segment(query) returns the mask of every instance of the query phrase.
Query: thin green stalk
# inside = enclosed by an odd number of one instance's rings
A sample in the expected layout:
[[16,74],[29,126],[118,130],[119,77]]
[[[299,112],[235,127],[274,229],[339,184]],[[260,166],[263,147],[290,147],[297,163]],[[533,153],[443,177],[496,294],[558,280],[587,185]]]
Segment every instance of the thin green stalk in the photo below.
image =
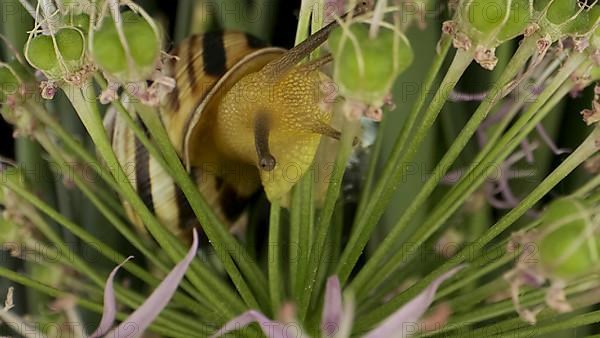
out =
[[574,317],[562,320],[558,320],[551,319],[546,322],[540,323],[534,326],[525,326],[513,331],[495,336],[499,338],[506,337],[527,337],[532,335],[541,336],[554,332],[566,330],[600,322],[600,310],[578,315]]
[[[93,156],[77,141],[53,118],[49,115],[47,111],[37,104],[26,104],[25,107],[30,112],[39,120],[50,128],[66,146],[69,149],[78,157],[82,160],[84,164],[89,165],[109,186],[109,187],[118,192],[119,187],[117,183],[109,173],[105,171],[94,156]],[[121,207],[114,209],[122,215],[125,215]]]
[[[488,320],[503,318],[505,315],[515,314],[515,309],[512,300],[508,299],[494,304],[489,304],[483,308],[473,308],[471,312],[461,314],[452,318],[447,325],[436,331],[420,336],[437,336],[442,333],[445,338],[449,334],[445,332],[466,329],[474,323],[481,322]],[[502,321],[495,320],[493,325],[482,327],[470,332],[475,336],[490,336],[483,333],[488,331],[499,332],[508,331],[522,326],[533,327],[518,317]],[[534,289],[529,292],[521,296],[520,302],[523,307],[532,308],[545,303],[546,290],[542,289]],[[573,296],[578,297],[586,295],[588,291],[592,291],[598,286],[587,282],[583,282],[568,286],[565,290],[566,296],[571,300]],[[546,311],[539,314],[540,319],[551,317],[555,317],[554,311]],[[575,302],[571,302],[575,309],[583,306]],[[457,335],[450,335],[454,337]]]
[[[122,195],[132,206],[137,212],[149,231],[173,262],[177,262],[185,256],[185,250],[179,241],[159,223],[155,216],[151,213],[133,188],[121,166],[111,146],[101,120],[96,101],[88,98],[95,98],[96,94],[91,83],[87,83],[82,89],[71,86],[64,86],[64,91],[76,110],[79,116],[95,144],[98,151],[105,161],[114,178],[120,185],[120,191]],[[237,309],[243,309],[237,298],[229,297],[225,298],[228,294],[221,294],[223,287],[211,288],[206,285],[206,281],[201,277],[199,263],[195,262],[188,271],[187,275],[191,282],[216,306],[226,314],[233,315]]]
[[[578,54],[570,59],[538,98],[512,127],[502,139],[481,161],[475,164],[479,171],[470,170],[466,172],[457,185],[452,188],[438,204],[424,223],[407,241],[412,247],[417,249],[421,245],[442,226],[447,219],[454,213],[471,194],[501,163],[528,133],[535,125],[530,120],[533,116],[536,123],[550,110],[538,111],[542,107],[550,109],[556,104],[543,106],[553,95],[557,90],[569,77],[575,69],[580,66],[584,59],[583,54]],[[386,263],[378,267],[376,274],[372,274],[370,279],[364,282],[364,291],[380,285],[385,279],[389,275],[405,262],[404,252],[400,251],[393,255]],[[551,99],[561,98],[566,92],[564,87]],[[512,138],[516,135],[521,135],[517,140]],[[513,147],[505,146],[512,141]],[[524,126],[529,122],[529,128],[524,128]]]
[[313,7],[315,0],[302,0],[300,9],[295,41],[295,45],[296,45],[305,40],[309,33],[309,29],[311,21],[311,15]]
[[[103,256],[115,263],[119,264],[124,261],[126,257],[114,250],[103,242],[96,239],[93,235],[69,220],[60,213],[51,208],[35,196],[24,189],[20,191],[21,197],[28,201],[42,211],[47,211],[48,216],[78,238],[92,247]],[[94,193],[79,174],[74,173],[72,177],[75,183],[102,213],[110,221],[129,231],[126,224],[121,221],[115,214],[111,213],[109,208],[101,202],[95,197]],[[133,262],[124,265],[124,269],[128,271],[149,285],[155,287],[161,282],[158,279]],[[57,147],[43,134],[38,133],[37,140],[46,150],[55,161],[63,162],[64,160]],[[177,291],[174,297],[174,301],[179,302],[195,312],[209,316],[214,312],[210,310],[203,311],[199,304]],[[181,287],[200,300],[203,300],[187,282],[183,281]],[[150,260],[156,256],[149,251],[142,247],[141,250],[146,256]],[[167,267],[156,260],[154,260],[158,267],[164,271],[168,271]]]
[[278,202],[275,201],[271,203],[270,210],[269,229],[268,252],[268,267],[269,289],[271,301],[271,305],[272,313],[276,313],[280,309],[282,297],[281,292],[282,292],[281,287],[281,273],[280,256],[281,252],[280,223],[280,215],[281,209]]
[[314,200],[313,196],[314,182],[314,170],[310,170],[307,174],[302,177],[296,187],[298,191],[297,198],[299,199],[298,203],[299,217],[299,235],[296,239],[298,244],[295,255],[295,259],[297,262],[297,280],[295,294],[297,298],[304,293],[304,283],[310,262],[310,251],[312,243],[312,236],[314,225]]
[[[34,280],[22,274],[0,266],[0,276],[29,288],[36,290],[49,296],[58,298],[72,295],[71,293],[57,289]],[[76,296],[75,301],[79,306],[97,313],[102,313],[103,309],[103,305]],[[157,333],[175,337],[173,330],[169,327],[167,327],[155,321],[149,328],[152,331]],[[118,320],[125,320],[129,315],[119,311],[116,315]],[[184,338],[187,336],[181,335],[177,336]]]
[[177,6],[177,10],[175,28],[175,37],[174,42],[179,43],[190,34],[192,17],[194,13],[194,7],[198,1],[188,0],[179,0]]
[[288,254],[289,264],[288,262],[289,270],[289,286],[292,297],[296,300],[299,295],[296,289],[298,285],[302,286],[302,281],[298,281],[298,269],[301,252],[299,247],[300,243],[301,231],[300,227],[301,219],[301,209],[302,205],[301,198],[301,190],[298,183],[295,185],[292,191],[291,203],[289,212],[290,216],[289,227],[289,239]]
[[[414,200],[376,250],[373,255],[351,283],[350,287],[357,293],[357,298],[362,298],[370,288],[367,284],[377,272],[379,266],[397,243],[403,231],[417,212],[423,207],[443,177],[458,157],[481,123],[496,104],[501,99],[503,90],[524,65],[535,51],[536,45],[534,40],[526,40],[517,51],[507,66],[501,77],[494,84],[488,96],[480,105],[464,127],[451,146],[446,152]],[[392,271],[382,271],[388,274]]]
[[600,186],[600,175],[596,175],[584,185],[582,186],[573,193],[573,195],[579,197],[583,197],[589,194]]
[[[69,253],[69,259],[62,262],[85,275],[94,283],[100,287],[104,286],[104,279],[89,265],[79,256],[73,252],[53,229],[35,212],[28,212],[27,216],[39,231],[54,244],[60,253]],[[121,287],[115,287],[115,293],[118,299],[129,307],[134,309],[142,303],[144,299],[142,296],[128,289]],[[184,330],[187,325],[190,325],[191,329],[198,329],[202,327],[195,327],[197,323],[186,323],[186,321],[171,310],[164,310],[161,315],[157,320],[161,322],[168,318],[168,323],[178,324],[180,329]],[[24,195],[27,195],[27,191],[13,182],[7,180],[6,186],[14,192],[28,200]],[[49,206],[38,200],[38,202],[45,213],[55,212],[55,210]],[[177,325],[172,328],[177,331]],[[29,198],[34,197],[29,194]]]
[[[464,286],[469,282],[481,277],[497,269],[515,259],[521,254],[522,250],[517,251],[510,253],[506,253],[506,247],[511,238],[506,238],[490,248],[485,250],[483,254],[477,254],[481,252],[474,250],[476,252],[470,255],[475,258],[467,269],[461,271],[460,280],[439,289],[435,296],[435,299],[441,299]],[[536,227],[542,222],[539,218],[520,229],[520,231],[528,231]],[[572,220],[568,217],[559,221],[563,222],[567,222]],[[494,255],[495,253],[499,254],[497,258]]]
[[[84,179],[79,172],[72,167],[73,163],[69,163],[71,153],[67,155],[64,150],[59,148],[50,138],[45,130],[40,132],[36,131],[35,138],[36,140],[52,158],[52,167],[57,171],[56,173],[59,177],[62,176],[66,179],[71,180],[79,180],[80,183],[86,185],[97,199],[101,201],[114,211],[121,216],[124,216],[123,208],[119,202],[115,198],[115,194],[110,192],[99,184],[89,184],[90,179]],[[65,215],[62,209],[60,210],[63,215]]]
[[418,149],[437,117],[452,90],[472,60],[472,56],[462,50],[458,50],[450,67],[425,113],[421,115],[422,121],[405,152],[397,146],[400,142],[395,145],[392,155],[384,169],[381,179],[379,180],[363,213],[356,218],[350,239],[342,254],[338,265],[337,272],[341,282],[345,283],[354,267],[366,244],[374,228],[384,211],[386,206],[400,182],[405,170],[404,164],[412,160]]
[[[138,106],[139,111],[138,114],[143,119],[149,129],[155,133],[163,132],[158,136],[163,137],[162,141],[168,143],[165,149],[173,151],[169,154],[177,159],[171,159],[172,162],[167,162],[163,155],[152,142],[120,101],[114,101],[113,104],[123,120],[154,159],[168,172],[170,176],[176,179],[184,180],[190,190],[197,193],[197,189],[189,178],[189,174],[185,171],[181,165],[181,161],[174,152],[162,125],[155,115],[156,111],[148,111],[145,115],[144,112],[148,109],[142,106]],[[204,291],[210,294],[204,293],[205,297],[212,299],[211,303],[219,298],[213,298],[215,294],[210,292],[211,288],[215,288],[224,294],[230,291],[219,281],[211,275],[203,266],[192,263],[192,268],[199,269],[197,274],[210,280],[206,281],[212,285]],[[238,253],[234,244],[229,246],[233,252],[237,252],[234,256],[243,258],[247,256],[242,253]],[[96,77],[96,82],[98,82],[101,88],[106,88],[107,84],[102,78]],[[229,253],[218,252],[220,258],[229,259]],[[204,210],[203,214],[209,214],[214,220],[215,218],[211,211]],[[201,222],[205,231],[208,226],[203,220]],[[190,200],[192,207],[197,214],[198,211],[194,208],[195,204]],[[176,169],[172,168],[168,163],[175,163]],[[240,282],[241,277],[231,278]],[[224,227],[218,223],[217,228]],[[181,188],[182,183],[178,182]],[[179,174],[175,174],[178,169]],[[233,295],[228,298],[232,299]],[[217,244],[213,241],[213,245]],[[168,140],[164,141],[165,137]],[[185,196],[189,199],[188,195]]]
[[306,278],[303,284],[305,288],[301,297],[298,309],[299,319],[303,321],[306,317],[319,269],[326,269],[324,253],[327,238],[331,228],[331,221],[341,189],[343,175],[352,151],[352,145],[356,136],[360,129],[360,125],[359,121],[352,121],[345,117],[342,129],[342,136],[340,141],[340,145],[325,197],[325,201],[319,217],[316,236],[315,240],[310,251],[310,262]]
[[[361,214],[365,206],[369,199],[372,189],[377,171],[378,166],[378,162],[382,151],[384,140],[384,134],[382,128],[383,124],[383,120],[379,124],[375,142],[370,151],[370,155],[368,161],[368,166],[366,175],[360,194],[360,198],[357,207],[356,215]],[[383,118],[385,120],[385,114]]]
[[[156,111],[145,106],[137,105],[137,112],[150,132],[153,139],[173,171],[173,178],[182,190],[212,245],[247,306],[251,308],[261,308],[258,304],[264,304],[266,308],[269,303],[268,291],[264,287],[267,282],[266,278],[255,262],[240,243],[238,243],[216,216],[183,166],[181,160],[175,151],[159,116]],[[244,278],[244,274],[252,288],[252,291]]]
[[[397,158],[405,148],[410,136],[416,122],[421,116],[420,112],[427,99],[428,94],[439,74],[444,61],[451,46],[451,38],[443,34],[439,43],[439,50],[434,59],[424,81],[417,94],[415,103],[413,105],[405,123],[399,133],[396,141],[394,145],[394,151],[391,156],[391,160]],[[370,163],[370,167],[360,200],[356,217],[358,219],[360,214],[362,214],[371,194],[372,187],[374,178],[369,179],[375,172],[371,173],[371,166],[375,170],[377,163]],[[377,138],[378,142],[384,143],[382,134],[383,126],[382,122]]]
[[[522,202],[503,217],[477,240],[474,246],[483,248],[488,243],[509,227],[532,207],[564,178],[582,163],[598,151],[597,143],[600,138],[600,127],[596,127],[593,131],[579,147],[532,191]],[[367,328],[383,319],[407,301],[413,297],[438,275],[449,268],[469,259],[469,248],[463,250],[439,268],[418,282],[406,291],[393,299],[361,320],[356,324],[358,328]]]

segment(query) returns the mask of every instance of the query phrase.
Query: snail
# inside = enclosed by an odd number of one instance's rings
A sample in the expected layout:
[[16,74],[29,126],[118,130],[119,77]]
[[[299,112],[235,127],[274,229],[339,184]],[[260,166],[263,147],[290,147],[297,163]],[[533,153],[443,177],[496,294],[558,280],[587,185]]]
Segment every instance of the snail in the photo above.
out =
[[[329,54],[306,63],[299,63],[324,42],[337,24],[335,20],[290,50],[266,46],[257,39],[245,33],[228,31],[189,36],[170,52],[174,57],[163,71],[165,75],[175,78],[176,88],[164,98],[160,108],[160,115],[171,142],[198,188],[220,219],[231,227],[245,223],[244,209],[249,200],[262,186],[269,201],[280,199],[289,192],[297,179],[290,179],[288,172],[306,173],[311,165],[322,135],[339,140],[340,132],[330,125],[331,113],[320,104],[322,83],[329,78],[318,70],[333,59]],[[197,221],[184,195],[171,178],[150,155],[121,118],[113,110],[105,116],[104,123],[118,158],[130,174],[128,178],[148,207],[169,230],[179,236],[187,237]],[[143,224],[129,206],[125,205],[129,217],[136,226],[143,230]],[[354,13],[364,13],[368,3],[363,2],[355,8]]]

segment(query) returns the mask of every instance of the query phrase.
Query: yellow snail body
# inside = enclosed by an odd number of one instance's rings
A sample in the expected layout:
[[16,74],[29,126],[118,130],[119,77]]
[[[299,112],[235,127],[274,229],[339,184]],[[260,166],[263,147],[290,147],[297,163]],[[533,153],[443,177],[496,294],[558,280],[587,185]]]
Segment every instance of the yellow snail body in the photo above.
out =
[[[270,200],[281,199],[297,181],[285,175],[289,169],[305,174],[312,163],[322,135],[338,139],[341,133],[330,126],[331,113],[322,102],[321,88],[326,76],[318,69],[332,59],[329,55],[305,64],[298,64],[325,41],[336,24],[332,23],[289,51],[280,48],[266,47],[247,34],[236,32],[218,32],[191,36],[179,44],[170,54],[175,57],[163,72],[176,80],[176,88],[167,95],[160,109],[161,118],[171,141],[198,188],[220,219],[230,226],[244,223],[244,207],[251,196],[262,186]],[[129,178],[146,204],[171,231],[180,236],[188,237],[192,226],[197,222],[180,189],[146,150],[116,113],[112,112],[105,117],[105,124],[120,162],[129,166]],[[129,206],[125,205],[130,219],[143,231],[143,225]]]

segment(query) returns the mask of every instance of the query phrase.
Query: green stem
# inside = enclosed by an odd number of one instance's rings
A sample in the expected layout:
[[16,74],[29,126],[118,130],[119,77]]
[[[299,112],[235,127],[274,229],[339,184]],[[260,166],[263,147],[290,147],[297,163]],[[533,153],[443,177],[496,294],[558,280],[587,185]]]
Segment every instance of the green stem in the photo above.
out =
[[[563,179],[583,162],[598,151],[597,142],[600,137],[600,127],[597,127],[576,150],[549,175],[516,207],[509,212],[479,238],[473,246],[477,248],[482,248],[501,233],[503,232],[533,206]],[[469,247],[462,250],[455,256],[433,272],[418,282],[410,288],[361,320],[356,324],[358,328],[367,328],[383,319],[407,301],[413,297],[431,282],[431,281],[449,268],[469,259]]]
[[310,262],[306,277],[303,284],[304,288],[299,306],[299,319],[303,321],[306,317],[319,269],[326,269],[326,258],[323,254],[325,245],[332,225],[332,218],[340,192],[342,183],[342,179],[351,153],[354,140],[360,129],[360,125],[359,121],[352,121],[345,117],[342,129],[342,136],[338,152],[327,190],[324,204],[322,208],[318,222],[316,238],[310,251]]
[[[94,283],[100,287],[104,286],[104,279],[89,265],[79,256],[73,252],[53,229],[35,212],[28,212],[27,217],[43,235],[51,241],[62,255],[68,255],[69,259],[65,259],[63,263],[75,269],[90,278]],[[115,287],[115,291],[117,298],[128,306],[134,309],[142,303],[144,298],[140,295],[128,289],[121,287]],[[47,214],[56,213],[55,210],[30,194],[23,188],[11,181],[8,181],[4,184],[10,189],[27,200],[35,201],[38,207]],[[168,318],[170,323],[182,325],[181,329],[188,326],[194,329],[201,329],[201,327],[195,327],[197,323],[186,323],[182,317],[170,310],[165,310],[157,320],[161,322]],[[170,326],[173,324],[165,324]],[[176,325],[173,329],[177,329]]]
[[458,50],[450,67],[439,88],[425,113],[421,115],[422,121],[405,152],[401,148],[403,135],[397,142],[390,159],[385,167],[381,178],[378,182],[362,214],[357,217],[348,243],[343,252],[338,265],[337,272],[341,282],[345,283],[354,267],[366,244],[371,234],[402,178],[405,168],[404,164],[412,160],[422,142],[425,138],[454,87],[472,60],[472,56],[462,50]]
[[[172,176],[175,181],[182,190],[207,236],[233,282],[248,307],[256,309],[260,308],[257,299],[267,308],[269,301],[268,292],[264,287],[267,282],[266,278],[260,270],[255,262],[241,244],[227,231],[225,226],[218,219],[183,166],[181,160],[175,151],[159,116],[154,109],[137,104],[137,112],[148,129],[152,137],[165,159],[167,164],[171,166]],[[240,268],[245,275],[253,289],[251,290],[240,270]]]
[[190,34],[191,26],[192,17],[194,13],[194,7],[197,1],[189,0],[180,0],[177,5],[177,9],[175,29],[175,37],[174,42],[179,43]]
[[[382,127],[384,125],[382,119],[382,122],[378,124],[377,129],[378,127],[375,143],[371,148],[371,153],[368,160],[368,166],[366,176],[360,194],[360,198],[357,207],[356,215],[361,214],[363,210],[371,195],[371,193],[377,171],[378,166],[378,162],[381,155],[384,141],[384,135]],[[385,114],[383,118],[385,120]]]
[[[26,287],[34,289],[49,296],[58,298],[62,297],[71,296],[70,292],[60,290],[31,279],[28,277],[22,274],[0,266],[0,276],[22,285]],[[103,306],[97,303],[78,297],[74,298],[78,305],[84,308],[100,314],[103,310]],[[162,325],[155,321],[150,327],[151,330],[157,333],[175,337],[174,333],[170,327]],[[125,320],[129,315],[119,311],[116,316],[118,320]],[[178,335],[178,337],[186,338],[186,335]]]
[[280,232],[280,215],[281,209],[278,202],[274,201],[271,205],[269,225],[268,256],[268,267],[269,289],[271,301],[271,305],[272,313],[276,313],[280,308],[282,296],[281,295],[281,274],[280,255],[281,251]]
[[[216,218],[210,209],[201,198],[195,185],[190,179],[189,175],[181,165],[181,161],[173,149],[161,123],[154,110],[144,106],[138,105],[138,113],[155,139],[159,142],[158,144],[165,153],[161,153],[154,144],[150,140],[121,102],[115,101],[113,104],[123,120],[150,154],[170,176],[174,178],[183,191],[197,216],[199,212],[210,217],[218,229],[225,228]],[[247,289],[243,284],[243,279],[239,276],[239,272],[231,260],[230,254],[222,250],[218,250],[218,242],[212,242],[215,247],[220,258],[230,262],[224,265],[229,268],[235,276],[231,276],[233,280],[240,284],[243,290]],[[233,256],[242,259],[241,266],[246,269],[245,258],[249,256],[238,250],[241,246],[237,245],[235,241],[228,238],[229,243],[226,247],[235,253]],[[212,278],[212,274],[199,270],[198,274],[207,278],[209,283],[224,293],[230,292],[218,279]],[[95,78],[102,88],[106,88],[106,81],[99,77]],[[209,224],[200,218],[203,230],[208,231]],[[192,264],[192,268],[205,269],[199,265]],[[167,160],[163,155],[167,153],[171,157]],[[199,211],[197,207],[199,203],[203,209]],[[187,193],[195,195],[191,198]],[[183,185],[186,185],[187,190],[183,189]],[[229,235],[225,231],[225,238]],[[210,288],[205,291],[210,292]],[[248,291],[244,293],[248,296]],[[261,277],[255,277],[254,280]],[[211,295],[209,299],[215,296]]]
[[315,177],[312,173],[317,169],[311,169],[307,174],[302,177],[296,187],[298,191],[297,197],[299,201],[296,207],[299,212],[299,236],[296,238],[298,246],[295,255],[295,260],[297,263],[297,280],[295,292],[296,300],[304,293],[304,282],[310,266],[310,253],[312,242],[312,236],[314,225],[314,201],[313,197],[314,181]]
[[[479,185],[497,169],[504,160],[520,142],[550,110],[556,103],[544,105],[569,77],[575,69],[580,66],[583,61],[583,56],[579,54],[570,59],[538,98],[504,136],[480,162],[476,162],[475,168],[468,171],[463,176],[457,185],[453,187],[437,205],[421,227],[406,241],[416,250],[443,225],[446,220],[456,211]],[[405,252],[399,251],[393,255],[385,264],[378,266],[377,273],[365,282],[364,290],[380,285],[388,275],[395,271],[406,261]],[[566,93],[565,89],[571,86],[566,84],[552,100],[560,100]]]
[[562,331],[571,329],[600,322],[600,310],[578,315],[574,317],[562,320],[557,320],[551,319],[546,322],[540,323],[534,326],[528,326],[506,333],[495,336],[499,338],[506,337],[525,337],[533,335],[540,336],[554,332]]
[[[47,111],[39,105],[35,104],[26,104],[25,107],[30,112],[39,120],[50,128],[66,146],[69,149],[86,164],[90,166],[113,190],[118,191],[119,187],[118,185],[111,175],[105,171],[95,158],[77,141],[53,118],[49,115]],[[115,207],[115,211],[124,216],[124,213],[122,207]],[[102,193],[104,194],[109,195],[109,193]]]
[[373,276],[377,274],[389,274],[395,270],[381,270],[377,273],[378,268],[397,243],[403,231],[418,211],[423,207],[443,177],[458,157],[481,123],[500,99],[504,88],[525,64],[535,51],[535,40],[526,40],[517,51],[507,66],[499,80],[495,82],[488,95],[469,120],[451,146],[446,152],[414,200],[400,218],[366,264],[351,283],[350,287],[355,290],[359,299],[365,296],[370,287],[366,284],[373,281]]
[[295,41],[295,45],[297,45],[301,42],[305,40],[309,33],[309,29],[311,21],[312,6],[315,1],[313,0],[302,0],[300,9]]
[[[158,222],[156,218],[149,210],[133,188],[121,166],[112,148],[100,117],[96,101],[91,99],[97,96],[90,81],[81,88],[66,85],[63,90],[73,105],[96,146],[99,153],[107,164],[111,174],[119,184],[119,190],[124,199],[128,201],[137,212],[149,231],[173,262],[178,262],[183,258],[186,252],[180,242]],[[236,309],[243,309],[237,299],[224,292],[223,285],[208,286],[204,277],[200,274],[202,269],[196,259],[186,274],[190,280],[206,298],[226,314],[233,315]]]
[[[52,219],[85,243],[93,248],[103,256],[115,263],[119,264],[124,261],[126,257],[102,242],[97,240],[93,235],[69,220],[61,214],[27,191],[19,188],[19,194],[30,203],[47,214]],[[94,193],[79,174],[74,173],[72,177],[78,187],[92,202],[103,214],[106,218],[120,230],[124,230],[128,234],[132,234],[125,223],[121,221],[115,214],[111,213],[109,208],[97,199]],[[131,262],[124,265],[124,269],[132,273],[132,274],[151,286],[155,287],[161,282],[135,263]],[[46,134],[38,133],[36,137],[38,141],[55,161],[64,162],[59,149],[48,139]],[[174,297],[174,302],[180,302],[191,310],[199,314],[210,316],[213,312],[198,306],[200,305],[178,291]],[[153,257],[157,256],[142,246],[139,248],[145,256],[159,267],[164,273],[168,271],[167,267]],[[189,284],[184,281],[181,287],[201,301],[202,299]],[[134,234],[132,238],[136,238]]]
[[291,203],[289,211],[290,218],[289,225],[289,243],[288,247],[289,271],[289,287],[291,295],[295,300],[300,294],[296,292],[297,285],[302,286],[302,281],[298,281],[299,259],[300,261],[301,252],[299,248],[300,244],[301,231],[300,227],[301,219],[301,211],[302,203],[300,197],[301,190],[298,183],[293,187],[292,192]]

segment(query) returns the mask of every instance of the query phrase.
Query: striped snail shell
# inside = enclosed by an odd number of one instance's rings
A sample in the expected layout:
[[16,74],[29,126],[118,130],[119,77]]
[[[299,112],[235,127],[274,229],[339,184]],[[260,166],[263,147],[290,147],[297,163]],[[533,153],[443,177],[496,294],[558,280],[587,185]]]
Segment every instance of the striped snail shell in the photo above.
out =
[[[241,32],[217,32],[191,36],[179,44],[170,54],[177,56],[163,71],[176,80],[176,87],[165,99],[161,106],[160,115],[172,143],[200,191],[222,221],[231,226],[244,223],[244,208],[248,200],[262,185],[270,201],[283,197],[297,181],[285,176],[289,168],[302,174],[307,172],[313,160],[322,135],[338,139],[340,132],[330,126],[331,112],[323,109],[320,90],[322,82],[328,79],[318,68],[331,60],[330,55],[298,66],[300,61],[325,41],[336,23],[332,23],[289,51],[280,48],[266,47],[255,38]],[[187,237],[191,228],[197,221],[180,189],[148,152],[115,112],[111,111],[105,116],[105,125],[120,163],[130,167],[128,177],[145,203],[164,225],[177,235]],[[129,218],[143,231],[143,225],[132,209],[125,203]]]

